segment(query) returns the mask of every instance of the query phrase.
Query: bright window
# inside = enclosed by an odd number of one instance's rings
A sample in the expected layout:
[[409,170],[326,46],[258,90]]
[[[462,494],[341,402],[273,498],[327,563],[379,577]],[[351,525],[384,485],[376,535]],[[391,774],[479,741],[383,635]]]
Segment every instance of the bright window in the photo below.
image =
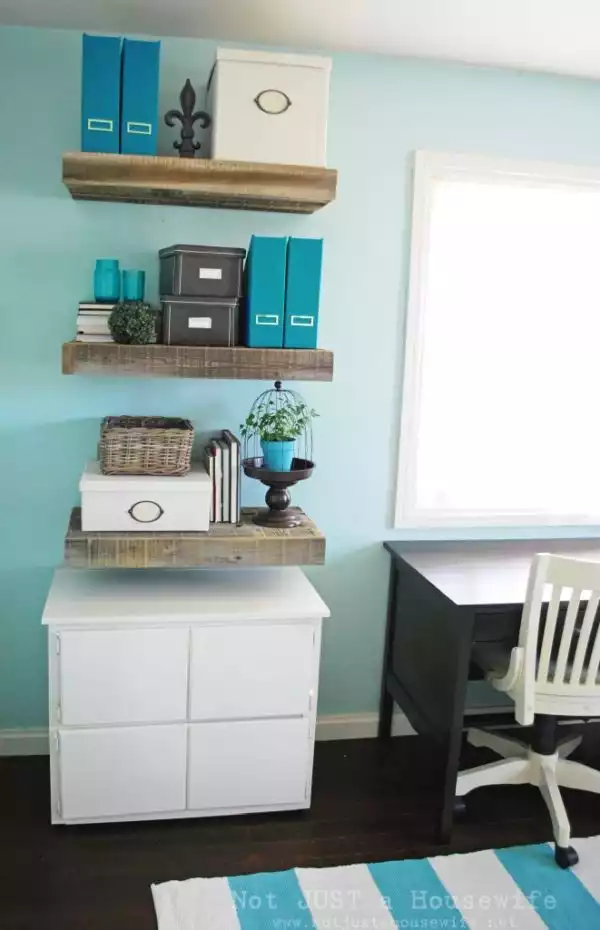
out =
[[536,163],[515,163],[489,159],[418,152],[416,157],[409,304],[405,340],[405,357],[396,518],[396,526],[559,524],[600,524],[600,171]]

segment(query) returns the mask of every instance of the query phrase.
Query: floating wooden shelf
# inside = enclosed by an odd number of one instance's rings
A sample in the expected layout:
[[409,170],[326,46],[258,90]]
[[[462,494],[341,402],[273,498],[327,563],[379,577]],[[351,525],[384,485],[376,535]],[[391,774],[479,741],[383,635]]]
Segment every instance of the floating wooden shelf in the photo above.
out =
[[333,376],[333,352],[326,350],[256,349],[241,347],[169,346],[161,345],[124,345],[113,343],[90,343],[71,341],[62,345],[62,372],[67,375],[80,374],[108,376],[167,377],[225,379],[332,381]]
[[251,520],[257,509],[243,509],[241,525],[223,524],[212,524],[208,533],[106,532],[82,532],[80,508],[74,508],[65,542],[65,562],[68,567],[91,569],[125,568],[208,567],[236,567],[308,565],[321,565],[325,559],[325,537],[308,518],[303,526],[292,529],[274,529],[256,526]]
[[219,161],[205,158],[192,159],[173,157],[156,157],[71,152],[63,154],[63,181],[74,199],[211,207],[311,214],[336,198],[337,171],[324,168],[242,162]]

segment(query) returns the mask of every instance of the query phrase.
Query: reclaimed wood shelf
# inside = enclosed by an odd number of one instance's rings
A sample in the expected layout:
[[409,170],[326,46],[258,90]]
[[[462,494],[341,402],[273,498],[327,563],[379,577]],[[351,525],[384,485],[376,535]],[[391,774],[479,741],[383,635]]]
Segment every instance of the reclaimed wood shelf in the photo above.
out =
[[63,181],[74,199],[208,207],[308,214],[316,211],[336,199],[337,171],[325,168],[243,162],[221,161],[204,158],[191,159],[174,157],[139,156],[75,152],[63,154]]
[[316,381],[331,381],[333,377],[333,352],[321,349],[307,350],[250,348],[238,346],[232,347],[146,345],[125,345],[114,343],[91,343],[72,341],[62,345],[62,373],[68,375],[78,374],[108,376],[202,378],[211,379],[295,380]]
[[252,520],[258,509],[242,509],[242,524],[212,524],[208,532],[161,533],[148,531],[138,532],[84,532],[81,528],[81,509],[74,508],[65,540],[65,563],[68,567],[85,569],[134,568],[243,567],[266,566],[321,565],[325,559],[325,537],[308,517],[304,525],[291,529],[272,529],[255,525]]

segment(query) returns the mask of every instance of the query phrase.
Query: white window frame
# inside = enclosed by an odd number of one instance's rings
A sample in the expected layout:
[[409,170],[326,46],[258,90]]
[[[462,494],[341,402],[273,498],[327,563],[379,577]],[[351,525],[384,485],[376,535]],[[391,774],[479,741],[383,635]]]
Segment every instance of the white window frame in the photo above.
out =
[[527,181],[529,185],[554,183],[563,186],[600,188],[600,169],[546,162],[524,161],[481,156],[419,151],[415,153],[412,223],[407,310],[403,345],[401,351],[404,361],[394,527],[399,529],[422,528],[529,526],[555,526],[600,525],[600,512],[589,515],[559,513],[551,514],[534,511],[497,512],[491,510],[487,513],[462,511],[418,510],[414,494],[416,487],[413,477],[415,441],[418,425],[423,337],[423,302],[427,271],[432,181],[443,179],[480,179],[489,182],[506,180],[511,175]]

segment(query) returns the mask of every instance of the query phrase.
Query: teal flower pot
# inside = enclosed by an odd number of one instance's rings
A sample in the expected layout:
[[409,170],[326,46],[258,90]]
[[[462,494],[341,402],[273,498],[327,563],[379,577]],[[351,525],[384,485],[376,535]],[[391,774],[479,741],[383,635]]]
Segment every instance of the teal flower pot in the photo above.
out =
[[271,441],[261,440],[261,446],[263,453],[263,461],[264,467],[271,471],[287,472],[291,470],[295,444],[295,440],[279,441]]

